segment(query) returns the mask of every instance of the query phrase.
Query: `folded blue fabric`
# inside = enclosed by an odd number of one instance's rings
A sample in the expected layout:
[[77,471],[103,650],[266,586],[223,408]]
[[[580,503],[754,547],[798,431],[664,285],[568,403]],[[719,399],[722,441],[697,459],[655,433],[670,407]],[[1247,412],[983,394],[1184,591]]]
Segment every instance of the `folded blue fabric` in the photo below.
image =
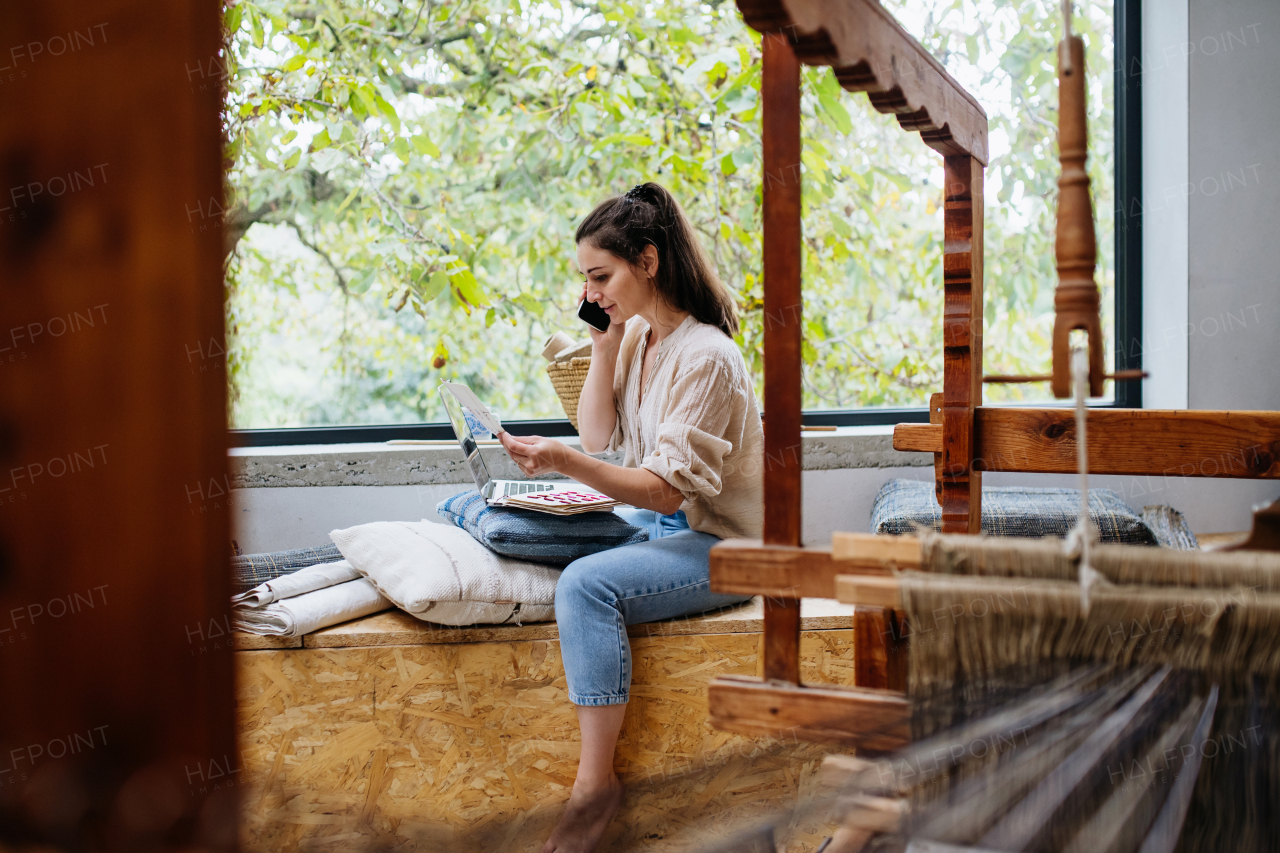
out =
[[[1046,536],[1065,537],[1078,517],[1080,494],[1076,489],[1016,487],[984,487],[982,491],[981,522],[982,532],[989,535],[1039,538]],[[886,483],[875,498],[871,515],[872,533],[903,534],[914,533],[916,524],[940,529],[941,509],[937,501],[933,482],[893,479]],[[1156,538],[1141,516],[1127,505],[1115,491],[1104,489],[1089,489],[1089,512],[1103,542],[1148,545],[1158,544]]]
[[647,531],[628,523],[612,512],[592,512],[563,517],[529,510],[488,506],[478,491],[472,490],[448,498],[437,505],[438,514],[468,532],[478,541],[495,552],[504,556],[564,566],[579,558],[614,548],[645,541],[649,538]]
[[249,555],[236,555],[231,558],[233,583],[233,593],[239,594],[284,575],[315,565],[339,561],[344,559],[336,546],[330,543],[325,545],[309,548]]

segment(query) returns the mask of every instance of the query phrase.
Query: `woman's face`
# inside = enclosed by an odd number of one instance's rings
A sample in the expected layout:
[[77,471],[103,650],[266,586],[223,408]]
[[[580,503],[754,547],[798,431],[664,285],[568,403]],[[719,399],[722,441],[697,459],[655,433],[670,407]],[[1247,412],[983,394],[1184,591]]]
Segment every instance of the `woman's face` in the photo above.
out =
[[654,288],[651,278],[657,271],[657,252],[652,246],[647,246],[636,268],[611,252],[598,248],[585,240],[577,245],[577,264],[585,279],[587,299],[600,305],[609,315],[613,324],[622,324],[653,304]]

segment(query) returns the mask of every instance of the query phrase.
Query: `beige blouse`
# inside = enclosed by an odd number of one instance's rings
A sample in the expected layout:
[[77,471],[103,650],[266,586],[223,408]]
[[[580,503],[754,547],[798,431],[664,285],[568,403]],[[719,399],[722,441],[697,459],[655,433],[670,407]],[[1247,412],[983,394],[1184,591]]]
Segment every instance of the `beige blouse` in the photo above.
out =
[[639,316],[629,319],[618,356],[613,384],[617,419],[609,450],[625,449],[625,466],[649,469],[681,492],[685,499],[681,507],[692,529],[724,538],[761,538],[763,522],[763,429],[748,369],[733,340],[715,327],[689,317],[660,343],[643,396],[640,387],[649,324]]

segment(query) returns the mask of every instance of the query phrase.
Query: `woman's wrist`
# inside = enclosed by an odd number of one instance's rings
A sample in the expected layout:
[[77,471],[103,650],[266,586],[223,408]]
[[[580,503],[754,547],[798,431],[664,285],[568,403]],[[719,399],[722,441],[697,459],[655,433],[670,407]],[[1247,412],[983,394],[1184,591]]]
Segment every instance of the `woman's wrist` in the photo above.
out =
[[620,341],[613,340],[608,336],[601,336],[598,338],[593,338],[592,345],[592,353],[593,361],[597,356],[604,360],[610,362],[615,361],[620,349]]
[[585,453],[565,445],[565,455],[563,464],[557,467],[557,472],[571,479],[581,481],[585,462],[596,461]]

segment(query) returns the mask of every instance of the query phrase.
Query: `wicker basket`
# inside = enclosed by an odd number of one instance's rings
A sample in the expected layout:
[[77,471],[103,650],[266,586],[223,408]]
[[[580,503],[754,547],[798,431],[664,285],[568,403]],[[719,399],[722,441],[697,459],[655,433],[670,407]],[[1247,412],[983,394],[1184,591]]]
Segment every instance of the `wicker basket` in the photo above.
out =
[[577,412],[580,394],[589,370],[592,357],[584,356],[561,362],[550,362],[547,366],[547,372],[564,410],[574,429],[578,428]]

